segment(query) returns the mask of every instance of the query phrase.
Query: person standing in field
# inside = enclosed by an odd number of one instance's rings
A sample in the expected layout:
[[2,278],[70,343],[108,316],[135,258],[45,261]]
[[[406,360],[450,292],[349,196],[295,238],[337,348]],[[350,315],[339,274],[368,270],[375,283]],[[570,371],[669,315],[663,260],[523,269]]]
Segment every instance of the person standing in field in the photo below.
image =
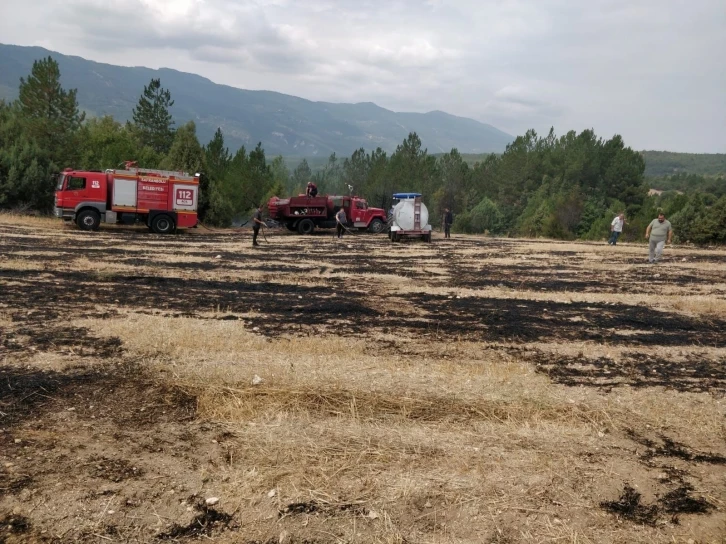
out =
[[646,229],[645,238],[649,240],[649,263],[657,263],[660,259],[666,243],[670,244],[672,242],[673,230],[670,222],[666,220],[664,212],[659,212],[658,217],[651,222]]
[[611,223],[610,229],[611,233],[608,243],[611,245],[616,245],[618,239],[622,232],[624,224],[626,223],[624,217],[624,213],[621,212],[618,216],[615,217]]
[[453,222],[453,214],[449,208],[445,208],[445,211],[443,219],[444,229],[445,238],[450,238],[450,229]]
[[259,246],[257,239],[259,233],[260,227],[266,226],[262,219],[262,205],[259,205],[253,217],[253,241],[252,246]]
[[345,224],[347,220],[346,214],[344,209],[340,207],[340,210],[336,213],[335,217],[336,221],[336,230],[337,238],[341,238],[345,229]]

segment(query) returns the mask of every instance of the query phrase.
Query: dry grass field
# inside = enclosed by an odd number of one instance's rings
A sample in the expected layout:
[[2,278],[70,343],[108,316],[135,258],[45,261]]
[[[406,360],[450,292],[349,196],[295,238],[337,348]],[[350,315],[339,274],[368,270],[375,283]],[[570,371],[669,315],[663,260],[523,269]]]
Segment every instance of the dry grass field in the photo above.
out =
[[140,230],[107,228],[88,234],[51,220],[0,216],[0,542],[189,542],[290,544],[377,543],[709,543],[726,540],[726,250],[668,247],[662,264],[646,264],[646,246],[466,237],[392,246],[384,236],[354,235],[338,241],[329,233],[305,237],[269,231],[261,248],[251,248],[249,231],[211,232],[200,229],[165,238]]

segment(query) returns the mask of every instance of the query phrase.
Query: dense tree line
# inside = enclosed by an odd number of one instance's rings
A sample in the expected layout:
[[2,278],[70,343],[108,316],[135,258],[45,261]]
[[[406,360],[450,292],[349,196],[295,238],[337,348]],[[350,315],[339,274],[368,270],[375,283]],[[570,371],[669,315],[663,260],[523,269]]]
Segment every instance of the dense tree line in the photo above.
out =
[[[472,165],[456,150],[437,156],[430,154],[413,132],[390,155],[381,149],[358,149],[347,159],[331,155],[323,167],[313,170],[304,158],[291,172],[281,156],[269,162],[261,145],[229,152],[220,128],[207,145],[199,143],[193,121],[176,128],[172,115],[173,99],[156,78],[143,89],[131,120],[123,125],[110,117],[85,119],[77,104],[75,91],[60,88],[58,66],[51,57],[35,62],[30,77],[21,79],[18,101],[0,104],[0,207],[26,207],[48,212],[53,204],[51,173],[67,166],[99,170],[118,167],[126,160],[137,160],[141,166],[201,173],[199,216],[207,223],[225,227],[273,195],[301,194],[309,181],[315,182],[321,194],[346,194],[352,191],[367,198],[371,205],[388,209],[394,192],[423,192],[434,226],[447,206],[455,212],[454,230],[460,232],[569,239],[605,239],[611,219],[622,210],[629,219],[624,238],[641,239],[646,226],[660,207],[668,214],[681,241],[703,243],[726,242],[726,191],[723,178],[662,178],[663,194],[648,197],[643,156],[625,145],[620,135],[604,141],[589,130],[557,136],[552,129],[545,137],[531,130],[511,143],[503,154],[486,156]],[[678,187],[688,187],[686,192],[673,191]]]
[[722,153],[706,154],[680,153],[660,151],[642,151],[646,162],[646,176],[664,176],[687,173],[708,176],[726,176],[726,154]]
[[718,197],[723,196],[726,192],[726,174],[717,176],[707,176],[689,173],[680,173],[675,175],[654,177],[647,178],[647,182],[650,188],[662,191],[677,191],[689,193],[696,193],[709,194]]

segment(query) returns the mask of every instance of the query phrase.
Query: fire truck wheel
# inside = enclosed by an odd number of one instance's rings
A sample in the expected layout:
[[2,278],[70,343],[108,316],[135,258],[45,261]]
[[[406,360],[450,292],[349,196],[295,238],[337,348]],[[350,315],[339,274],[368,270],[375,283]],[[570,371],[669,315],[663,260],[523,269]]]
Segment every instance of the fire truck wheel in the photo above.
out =
[[76,220],[78,226],[81,230],[94,231],[99,229],[100,223],[100,215],[94,210],[84,210],[79,213]]
[[376,218],[374,219],[373,219],[369,226],[369,231],[376,234],[383,232],[385,225],[381,219],[377,218]]
[[311,219],[303,219],[298,225],[297,229],[298,229],[299,234],[307,235],[308,234],[312,234],[314,230],[315,226]]
[[152,230],[159,234],[168,234],[174,231],[174,222],[172,218],[166,215],[156,215],[152,221]]

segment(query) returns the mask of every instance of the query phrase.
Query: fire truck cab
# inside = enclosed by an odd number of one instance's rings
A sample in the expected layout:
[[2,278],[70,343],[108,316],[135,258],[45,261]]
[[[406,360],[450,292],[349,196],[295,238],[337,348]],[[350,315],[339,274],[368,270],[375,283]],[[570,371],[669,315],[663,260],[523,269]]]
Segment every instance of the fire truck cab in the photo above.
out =
[[101,223],[145,224],[153,231],[160,234],[172,233],[178,228],[197,226],[197,211],[199,191],[199,175],[191,176],[181,172],[136,168],[133,163],[128,163],[125,170],[79,171],[68,168],[58,175],[55,196],[55,215],[69,221],[74,221],[81,230],[98,230]]

